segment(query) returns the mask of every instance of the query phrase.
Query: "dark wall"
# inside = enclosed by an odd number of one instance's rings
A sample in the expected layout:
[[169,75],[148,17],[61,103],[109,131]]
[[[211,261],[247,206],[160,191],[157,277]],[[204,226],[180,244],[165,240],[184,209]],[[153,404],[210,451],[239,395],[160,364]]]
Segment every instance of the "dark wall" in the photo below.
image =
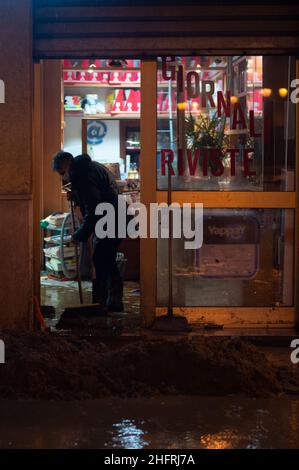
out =
[[28,328],[31,322],[32,280],[32,164],[32,111],[33,101],[31,33],[31,7],[30,0],[0,0],[0,79],[5,83],[5,103],[0,103],[0,139],[1,143],[0,162],[0,259],[0,328],[8,328],[13,327]]

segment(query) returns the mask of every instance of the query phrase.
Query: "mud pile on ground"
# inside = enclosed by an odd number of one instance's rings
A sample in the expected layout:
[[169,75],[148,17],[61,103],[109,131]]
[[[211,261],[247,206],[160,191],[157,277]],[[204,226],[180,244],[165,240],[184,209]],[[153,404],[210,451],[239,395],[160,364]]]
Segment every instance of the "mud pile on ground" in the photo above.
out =
[[280,372],[253,346],[243,341],[213,337],[179,338],[139,339],[124,345],[110,347],[93,338],[89,341],[74,336],[66,338],[58,334],[48,333],[34,333],[2,332],[0,336],[6,343],[6,364],[0,367],[0,397],[12,398],[77,399],[98,398],[111,395],[132,396],[167,394],[220,395],[242,393],[257,396],[284,392],[285,384],[280,378]]

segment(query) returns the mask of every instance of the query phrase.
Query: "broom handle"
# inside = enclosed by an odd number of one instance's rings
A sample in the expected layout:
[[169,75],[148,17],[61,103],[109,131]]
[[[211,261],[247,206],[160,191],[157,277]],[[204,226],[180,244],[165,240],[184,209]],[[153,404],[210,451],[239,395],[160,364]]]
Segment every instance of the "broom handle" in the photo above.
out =
[[[81,306],[83,303],[83,296],[82,289],[81,276],[79,262],[79,258],[78,245],[79,244],[75,243],[75,256],[77,273],[78,285],[78,289],[80,302]],[[75,218],[74,211],[73,202],[74,201],[70,200],[71,213],[72,219],[73,233],[75,230]]]
[[[169,210],[169,221],[168,254],[168,316],[173,316],[173,294],[172,263],[173,259],[172,258],[172,244],[173,222],[173,217],[172,210]],[[172,195],[171,190],[172,192],[171,171],[170,166],[168,166],[168,192],[167,196],[168,202],[168,207],[170,207],[172,199]]]

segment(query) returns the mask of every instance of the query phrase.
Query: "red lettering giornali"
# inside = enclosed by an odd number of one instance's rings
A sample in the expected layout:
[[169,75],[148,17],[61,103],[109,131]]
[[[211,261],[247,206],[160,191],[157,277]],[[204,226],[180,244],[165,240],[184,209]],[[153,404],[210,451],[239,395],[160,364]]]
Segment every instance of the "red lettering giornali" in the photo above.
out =
[[218,91],[217,94],[217,111],[218,117],[221,117],[222,113],[222,106],[226,117],[230,117],[231,111],[231,100],[230,102],[231,95],[230,91],[227,91],[226,94],[226,102],[225,100],[222,91]]
[[[175,80],[175,78],[176,70],[175,65],[169,65],[169,64],[166,57],[165,57],[163,58],[162,59],[162,76],[163,80]],[[171,62],[175,61],[175,57],[171,57]]]
[[[187,82],[187,98],[190,99],[198,97],[200,93],[200,82],[198,73],[194,71],[191,71],[187,73],[187,78],[186,76]],[[193,82],[194,80],[194,84],[193,86]]]
[[179,93],[183,93],[184,91],[184,83],[183,66],[181,65],[178,66],[177,77],[177,92]]
[[[205,108],[207,107],[207,99],[212,107],[215,108],[216,106],[213,97],[215,87],[213,81],[203,80],[202,83],[202,92],[201,96],[202,100],[202,107]],[[207,90],[207,85],[209,88],[209,90]]]

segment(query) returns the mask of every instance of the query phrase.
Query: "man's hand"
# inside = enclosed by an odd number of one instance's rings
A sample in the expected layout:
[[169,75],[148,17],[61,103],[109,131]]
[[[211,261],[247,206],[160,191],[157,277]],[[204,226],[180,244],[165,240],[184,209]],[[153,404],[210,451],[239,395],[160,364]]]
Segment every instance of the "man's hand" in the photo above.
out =
[[76,201],[76,195],[74,191],[72,191],[71,183],[66,183],[68,184],[63,185],[62,189],[66,192],[68,202],[69,201]]
[[78,235],[79,229],[78,229],[74,231],[72,235],[72,242],[74,245],[78,245],[79,243],[79,239]]
[[79,228],[75,230],[72,236],[72,239],[77,242],[81,242],[83,243],[87,242],[88,239],[90,235],[84,226],[84,224],[82,224]]
[[66,190],[67,199],[68,201],[72,201],[76,202],[76,193],[74,191],[68,190],[67,192]]

